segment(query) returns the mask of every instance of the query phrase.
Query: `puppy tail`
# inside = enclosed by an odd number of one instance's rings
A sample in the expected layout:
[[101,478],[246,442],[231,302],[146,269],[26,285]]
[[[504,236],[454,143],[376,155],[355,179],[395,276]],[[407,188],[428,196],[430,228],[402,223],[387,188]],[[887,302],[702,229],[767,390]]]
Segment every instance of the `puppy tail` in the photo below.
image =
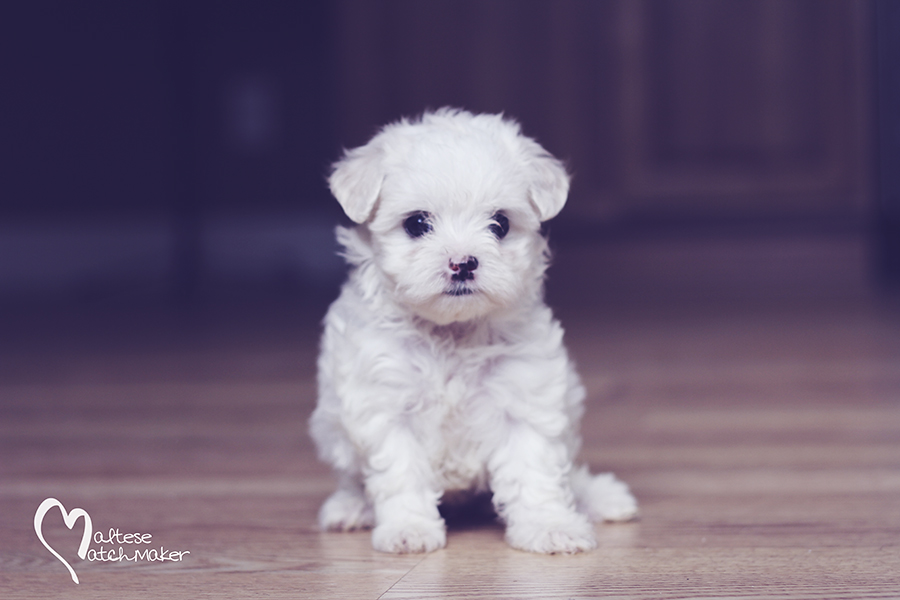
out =
[[625,483],[618,479],[611,473],[592,475],[586,466],[582,465],[574,470],[571,476],[571,482],[577,505],[578,510],[589,517],[593,522],[611,521],[620,522],[632,520],[638,516],[638,508],[636,500]]

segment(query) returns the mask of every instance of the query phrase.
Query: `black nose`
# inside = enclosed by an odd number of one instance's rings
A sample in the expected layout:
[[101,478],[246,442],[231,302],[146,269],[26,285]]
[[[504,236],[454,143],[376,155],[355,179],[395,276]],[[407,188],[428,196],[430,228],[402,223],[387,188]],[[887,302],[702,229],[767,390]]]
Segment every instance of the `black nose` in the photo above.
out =
[[456,263],[451,260],[450,263],[450,269],[454,272],[450,279],[456,281],[464,281],[474,279],[472,272],[478,268],[478,262],[476,258],[471,256],[466,258],[465,262]]

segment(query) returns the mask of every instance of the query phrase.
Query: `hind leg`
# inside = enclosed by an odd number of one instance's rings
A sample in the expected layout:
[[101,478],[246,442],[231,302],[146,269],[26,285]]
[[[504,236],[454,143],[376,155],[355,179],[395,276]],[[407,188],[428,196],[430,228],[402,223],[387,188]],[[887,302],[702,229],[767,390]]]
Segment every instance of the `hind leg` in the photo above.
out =
[[587,515],[594,522],[611,521],[619,522],[634,519],[638,513],[637,501],[631,493],[627,485],[610,473],[591,475],[586,467],[582,466],[574,471],[571,478],[579,512]]
[[319,512],[319,525],[323,530],[342,531],[371,528],[375,521],[373,508],[366,496],[361,483],[353,476],[346,474],[341,474],[338,488],[324,503]]

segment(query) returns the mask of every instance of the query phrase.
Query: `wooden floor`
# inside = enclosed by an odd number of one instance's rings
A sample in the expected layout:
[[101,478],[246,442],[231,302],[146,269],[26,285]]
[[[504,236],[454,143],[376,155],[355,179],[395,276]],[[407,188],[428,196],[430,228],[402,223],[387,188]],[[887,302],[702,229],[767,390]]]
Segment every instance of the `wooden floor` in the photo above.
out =
[[[612,470],[630,483],[642,507],[639,522],[598,526],[599,550],[578,556],[535,556],[507,548],[498,525],[475,517],[451,523],[447,548],[426,556],[389,556],[372,551],[367,533],[319,533],[315,527],[316,510],[333,485],[329,473],[316,460],[304,426],[314,402],[315,319],[278,322],[278,314],[262,323],[220,315],[183,336],[163,315],[117,329],[113,316],[103,316],[104,329],[89,322],[7,339],[0,361],[0,598],[311,598],[411,599],[442,598],[900,598],[900,312],[866,297],[823,302],[808,298],[801,301],[728,303],[680,308],[653,306],[574,307],[562,311],[570,346],[589,389],[583,458],[595,470]],[[49,544],[71,563],[81,582],[76,586],[63,564],[41,545],[32,526],[37,506],[48,497],[89,512],[95,532],[148,533],[152,548],[189,552],[176,562],[104,562],[78,559],[82,522],[69,532],[55,508],[46,515],[42,530]]]

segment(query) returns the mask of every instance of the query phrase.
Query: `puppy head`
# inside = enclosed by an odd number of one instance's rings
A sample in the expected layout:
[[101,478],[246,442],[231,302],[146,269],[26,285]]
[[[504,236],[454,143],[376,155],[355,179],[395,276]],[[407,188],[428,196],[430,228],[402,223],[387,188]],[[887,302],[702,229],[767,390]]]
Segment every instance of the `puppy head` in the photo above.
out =
[[414,121],[403,120],[385,127],[367,145],[348,151],[336,165],[329,180],[330,188],[348,216],[370,233],[357,239],[369,246],[367,253],[380,276],[379,283],[400,304],[422,318],[441,324],[470,320],[502,310],[525,300],[539,298],[546,262],[546,244],[539,232],[540,223],[558,214],[567,199],[569,178],[562,164],[531,139],[521,135],[518,124],[499,115],[474,115],[468,112],[443,109]]

